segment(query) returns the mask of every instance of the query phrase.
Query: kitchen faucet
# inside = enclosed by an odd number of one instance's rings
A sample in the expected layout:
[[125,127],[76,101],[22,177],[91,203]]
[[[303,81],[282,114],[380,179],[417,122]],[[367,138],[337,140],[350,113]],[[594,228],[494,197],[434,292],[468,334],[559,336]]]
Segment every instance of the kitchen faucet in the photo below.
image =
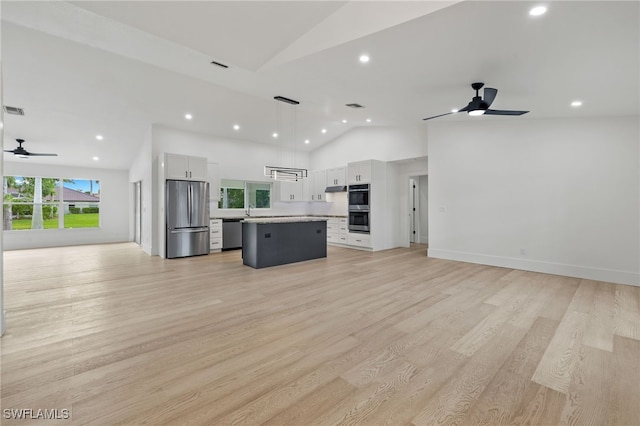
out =
[[249,202],[248,207],[249,208],[245,211],[246,215],[246,216],[250,217],[251,211],[251,205]]

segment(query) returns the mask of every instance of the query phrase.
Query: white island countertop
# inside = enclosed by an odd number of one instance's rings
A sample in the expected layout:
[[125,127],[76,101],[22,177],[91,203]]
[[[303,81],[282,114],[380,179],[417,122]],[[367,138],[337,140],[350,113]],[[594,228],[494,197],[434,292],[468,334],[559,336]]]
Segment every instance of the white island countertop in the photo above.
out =
[[259,217],[254,218],[248,217],[243,219],[243,222],[252,223],[279,223],[302,222],[327,221],[327,218],[325,217],[301,216],[295,217],[286,216],[288,217],[279,217],[275,216],[273,217]]

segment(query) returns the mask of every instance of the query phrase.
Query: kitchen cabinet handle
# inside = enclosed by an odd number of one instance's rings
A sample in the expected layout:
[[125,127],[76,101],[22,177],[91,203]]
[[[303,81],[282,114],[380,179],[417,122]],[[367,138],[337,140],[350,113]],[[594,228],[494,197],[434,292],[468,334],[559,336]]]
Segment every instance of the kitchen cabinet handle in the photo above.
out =
[[185,178],[188,178],[188,171],[185,171]]

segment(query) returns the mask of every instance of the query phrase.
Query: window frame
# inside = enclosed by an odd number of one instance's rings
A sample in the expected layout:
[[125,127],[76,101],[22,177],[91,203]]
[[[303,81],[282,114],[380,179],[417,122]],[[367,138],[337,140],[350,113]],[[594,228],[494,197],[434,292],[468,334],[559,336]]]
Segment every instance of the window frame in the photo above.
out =
[[[251,210],[262,211],[267,211],[271,210],[273,203],[273,199],[274,189],[273,182],[267,181],[248,180],[236,179],[230,179],[222,178],[220,181],[220,191],[221,195],[218,204],[218,210],[220,211],[235,212],[246,211],[249,205]],[[220,206],[224,204],[223,190],[230,187],[223,186],[224,181],[243,182],[243,208],[225,208]],[[268,185],[269,189],[269,207],[256,207],[250,203],[250,194],[248,186],[251,184]],[[233,188],[237,190],[241,188]]]
[[[3,176],[3,231],[39,231],[62,230],[81,230],[100,229],[102,221],[101,208],[102,198],[98,195],[98,202],[87,201],[86,204],[98,207],[98,224],[94,226],[71,227],[65,226],[66,206],[70,206],[76,204],[85,204],[85,202],[69,201],[64,201],[64,192],[65,180],[82,181],[90,181],[95,182],[98,186],[98,190],[97,195],[101,193],[101,179],[69,178],[19,175]],[[4,179],[7,177],[20,178],[31,178],[50,179],[55,181],[55,186],[60,188],[58,197],[57,192],[53,195],[52,200],[42,200],[42,206],[52,206],[57,208],[57,227],[47,227],[43,225],[42,229],[25,228],[21,229],[4,229],[4,223],[5,205],[11,210],[14,205],[25,206],[36,206],[34,200],[27,200],[23,195],[24,201],[15,201],[14,198],[18,198],[11,192],[4,193]],[[8,200],[5,199],[7,195],[11,195],[12,199]]]

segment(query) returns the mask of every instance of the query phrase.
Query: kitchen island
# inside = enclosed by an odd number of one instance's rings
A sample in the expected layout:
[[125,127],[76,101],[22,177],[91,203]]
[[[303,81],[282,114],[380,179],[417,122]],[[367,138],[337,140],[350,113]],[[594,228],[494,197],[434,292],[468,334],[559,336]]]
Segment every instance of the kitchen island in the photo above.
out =
[[297,262],[326,257],[327,251],[326,219],[311,217],[274,217],[270,218],[247,218],[242,223],[242,252],[243,264],[256,268],[261,268]]

